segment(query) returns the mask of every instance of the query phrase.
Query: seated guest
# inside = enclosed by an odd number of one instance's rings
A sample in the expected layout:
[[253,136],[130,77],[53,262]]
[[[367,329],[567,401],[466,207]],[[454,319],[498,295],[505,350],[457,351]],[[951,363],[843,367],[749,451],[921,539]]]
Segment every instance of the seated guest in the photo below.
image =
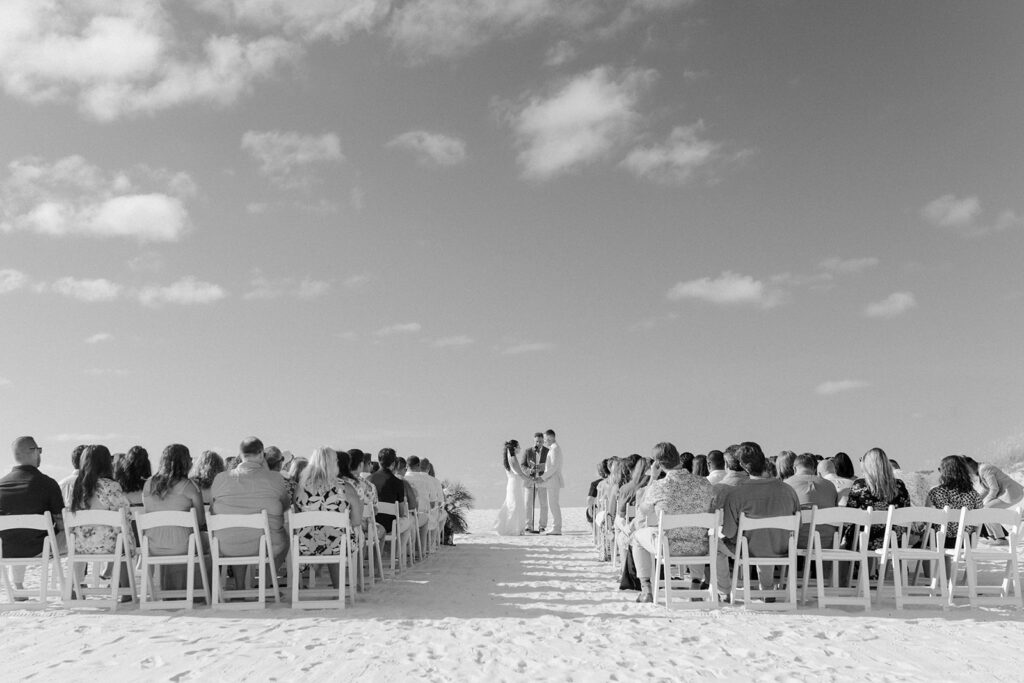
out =
[[144,483],[151,475],[151,466],[147,450],[140,446],[133,446],[123,457],[116,462],[114,470],[114,479],[120,486],[124,494],[129,500],[132,506],[142,506],[142,491]]
[[[817,462],[813,455],[805,453],[795,457],[793,462],[795,474],[784,480],[797,494],[801,509],[808,509],[816,505],[819,509],[836,507],[838,503],[838,495],[835,487],[831,482],[817,474]],[[807,548],[809,544],[809,524],[805,524],[800,527],[799,548]],[[829,527],[821,527],[822,547],[831,548],[833,532]]]
[[[211,487],[211,514],[257,514],[266,509],[268,516],[270,537],[268,541],[272,549],[275,568],[280,568],[288,554],[288,541],[283,514],[291,505],[287,483],[278,473],[269,471],[265,464],[263,443],[256,437],[248,437],[241,442],[238,466],[232,470],[218,474]],[[228,529],[216,533],[222,554],[226,556],[239,556],[254,555],[258,554],[260,531],[255,529]],[[244,576],[245,567],[235,567],[233,571],[238,589],[242,587],[239,578]]]
[[734,486],[750,477],[744,469],[737,454],[739,448],[738,444],[727,448],[723,455],[726,470],[726,474],[718,483],[723,485]]
[[[928,491],[926,502],[927,506],[941,509],[947,506],[954,512],[963,508],[976,509],[984,507],[982,496],[975,491],[969,467],[962,456],[952,455],[943,458],[939,465],[940,484]],[[949,522],[945,542],[945,548],[954,548],[958,528],[958,522]],[[969,534],[975,530],[972,526],[965,530]]]
[[[974,477],[985,508],[1009,508],[1021,502],[1024,497],[1024,488],[1021,484],[994,465],[987,463],[977,463],[974,459],[964,456],[965,463],[971,471]],[[1003,545],[1007,543],[1005,530],[1000,525],[986,524],[984,535],[993,540],[997,544]]]
[[[125,515],[131,503],[113,478],[113,459],[107,447],[102,445],[92,445],[85,449],[82,457],[80,473],[74,484],[71,503],[68,507],[72,513],[87,510],[121,510]],[[115,550],[116,539],[120,529],[106,525],[88,525],[75,528],[75,549],[77,554],[109,554]],[[129,586],[127,571],[122,563],[119,586]],[[135,539],[130,532],[125,540],[132,555],[135,550]],[[130,601],[130,596],[123,596],[122,601]]]
[[66,507],[70,502],[73,486],[79,472],[82,453],[86,447],[85,445],[78,445],[72,450],[71,457],[71,461],[73,468],[73,472],[59,482],[60,488]]
[[[825,478],[830,480],[836,487],[839,498],[839,505],[845,506],[847,497],[855,479],[854,467],[851,460],[847,454],[843,452],[839,452],[830,459],[832,473],[822,474]],[[818,467],[822,467],[824,463],[830,461],[823,461]]]
[[280,448],[274,446],[270,446],[265,449],[264,456],[267,467],[270,471],[274,472],[283,473],[285,458]]
[[242,459],[238,456],[229,456],[224,459],[225,465],[225,471],[230,471],[234,469],[238,466]]
[[431,510],[443,505],[443,493],[438,481],[421,471],[421,459],[413,454],[408,460],[408,470],[404,480],[414,488],[418,505],[417,509],[422,517],[420,526],[421,544],[423,548],[427,548],[427,528]]
[[[319,447],[311,456],[298,484],[295,505],[296,511],[326,511],[347,513],[350,527],[350,551],[355,550],[361,540],[356,531],[361,525],[362,505],[354,486],[348,477],[339,477],[338,453],[328,447]],[[321,555],[335,555],[340,554],[343,536],[341,528],[329,526],[313,526],[303,530],[299,537],[299,544],[302,554]],[[336,565],[327,565],[333,587],[337,588],[341,579]]]
[[[195,509],[200,530],[206,528],[203,498],[198,486],[187,477],[193,462],[188,448],[180,444],[171,444],[164,449],[158,464],[157,472],[146,481],[142,493],[143,504],[146,513],[162,511],[187,511]],[[182,527],[156,527],[146,531],[151,555],[182,555],[187,552],[190,530]],[[186,587],[187,569],[185,565],[169,565],[163,567],[161,573],[161,587],[168,590],[180,590]],[[198,553],[203,554],[203,538],[196,538]]]
[[[909,494],[902,480],[896,478],[890,461],[882,449],[875,447],[866,452],[862,459],[864,477],[856,479],[850,489],[847,500],[847,507],[862,509],[886,510],[890,505],[900,508],[911,506]],[[885,524],[872,525],[869,540],[869,549],[873,550],[881,547],[884,540]]]
[[212,499],[210,489],[216,476],[226,469],[224,459],[217,453],[207,449],[193,464],[188,476],[200,491],[204,505],[209,505]]
[[405,458],[398,457],[396,461],[395,474],[402,482],[405,489],[407,506],[410,513],[418,513],[415,520],[417,527],[414,531],[420,535],[420,541],[425,543],[428,518],[426,514],[422,515],[418,514],[422,509],[416,489],[406,478],[408,471],[408,464]]
[[[364,517],[368,514],[365,510],[368,506],[370,512],[374,510],[378,501],[377,489],[368,479],[362,476],[366,468],[363,459],[362,451],[355,449],[348,452],[348,462],[350,470],[350,477],[356,488],[357,493],[364,508]],[[369,539],[369,520],[363,519],[361,527],[365,537]],[[377,536],[378,540],[386,534],[384,527],[375,521]],[[339,453],[339,472],[342,460]]]
[[707,478],[711,484],[718,484],[726,475],[724,456],[721,450],[710,450],[707,455],[707,463],[709,471]]
[[586,516],[588,523],[593,523],[593,516],[596,510],[596,506],[598,487],[602,481],[607,478],[608,474],[607,459],[603,459],[597,465],[597,470],[598,478],[591,483],[588,492],[586,510]]
[[[713,494],[712,486],[705,477],[693,475],[688,471],[685,452],[681,457],[672,443],[664,442],[655,446],[653,451],[654,463],[651,468],[652,479],[637,510],[637,514],[632,526],[636,531],[632,534],[630,545],[641,589],[637,602],[652,602],[651,582],[653,558],[657,545],[658,526],[648,526],[648,515],[655,523],[658,513],[673,514],[701,513],[710,511]],[[671,529],[667,533],[670,551],[674,555],[701,555],[708,553],[708,538],[705,530],[692,528]],[[691,567],[691,576],[699,578],[703,577],[703,568]],[[664,471],[664,478],[658,478],[660,471]]]
[[707,477],[710,473],[707,463],[707,455],[696,455],[693,460],[692,473],[694,476]]
[[[56,533],[60,533],[63,525],[62,512],[64,504],[59,485],[53,479],[39,471],[42,450],[31,436],[23,436],[14,440],[12,447],[15,465],[11,472],[0,478],[0,515],[38,515],[49,511]],[[30,558],[40,556],[46,532],[27,529],[13,529],[0,532],[3,556],[7,558]],[[25,566],[12,566],[14,588],[24,590]],[[51,548],[52,553],[61,553],[61,548]]]
[[439,526],[443,528],[447,520],[447,513],[444,506],[445,500],[443,486],[440,480],[436,478],[433,465],[428,458],[421,458],[419,472],[430,480],[435,495],[438,502],[439,514]]
[[795,475],[794,462],[796,455],[793,451],[784,450],[779,453],[776,460],[776,464],[779,478],[785,480]]
[[[779,479],[766,477],[766,460],[759,445],[753,442],[745,442],[736,447],[735,456],[749,477],[730,488],[724,500],[722,534],[724,546],[718,559],[718,579],[720,592],[727,592],[731,584],[728,555],[736,550],[740,514],[745,513],[750,518],[761,518],[792,515],[799,509],[800,503],[795,490]],[[788,554],[789,534],[783,530],[765,529],[750,532],[748,536],[748,546],[752,556],[779,557]],[[773,576],[763,574],[759,569],[758,577],[761,589],[769,589],[774,583]]]
[[[392,448],[382,448],[378,455],[379,469],[370,475],[369,482],[375,486],[379,502],[399,505],[406,502],[404,483],[393,473],[397,460],[397,455]],[[392,524],[396,522],[395,516],[378,512],[375,519],[388,533],[392,528]],[[399,517],[398,522],[400,533],[406,533],[411,527],[412,522],[410,517]]]

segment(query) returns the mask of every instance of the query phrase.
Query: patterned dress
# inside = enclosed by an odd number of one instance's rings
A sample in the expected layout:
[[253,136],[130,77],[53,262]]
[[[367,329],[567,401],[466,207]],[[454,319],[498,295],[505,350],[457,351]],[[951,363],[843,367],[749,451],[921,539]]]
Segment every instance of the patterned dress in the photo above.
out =
[[[79,527],[75,530],[76,542],[76,552],[80,554],[108,554],[113,552],[115,548],[116,538],[121,529],[105,525],[88,525]],[[93,496],[87,503],[87,510],[113,510],[126,509],[130,506],[130,502],[123,492],[119,484],[110,479],[98,479]],[[126,539],[131,553],[135,551],[135,542],[132,534],[127,534]]]
[[[910,496],[903,481],[896,479],[897,492],[895,497],[889,501],[882,500],[872,493],[865,479],[857,478],[851,487],[847,499],[847,507],[861,509],[885,510],[891,505],[900,508],[911,506]],[[873,550],[881,548],[884,540],[885,524],[872,525],[869,540],[869,549]],[[904,527],[894,527],[894,531],[900,535],[904,532]]]
[[[638,516],[648,510],[654,513],[679,514],[706,513],[711,510],[713,495],[713,488],[706,478],[694,476],[684,470],[669,470],[664,478],[653,482],[647,487],[643,497],[642,510],[638,508]],[[694,528],[680,528],[666,531],[672,555],[702,555],[708,553],[708,538],[706,529]]]
[[[953,511],[957,511],[965,507],[969,509],[978,509],[983,507],[983,499],[975,490],[961,491],[940,485],[931,489],[927,496],[927,506],[941,509],[947,506]],[[947,547],[953,547],[958,530],[958,523],[948,523],[946,538]],[[969,525],[966,530],[968,534],[975,532],[975,527]]]
[[[349,512],[349,506],[345,497],[345,488],[350,485],[342,480],[336,480],[329,489],[318,491],[312,491],[303,486],[299,486],[295,505],[299,511],[310,511]],[[335,555],[340,552],[342,533],[340,528],[327,526],[313,526],[305,529],[299,536],[299,543],[302,554]],[[351,537],[351,544],[358,542],[354,530]]]

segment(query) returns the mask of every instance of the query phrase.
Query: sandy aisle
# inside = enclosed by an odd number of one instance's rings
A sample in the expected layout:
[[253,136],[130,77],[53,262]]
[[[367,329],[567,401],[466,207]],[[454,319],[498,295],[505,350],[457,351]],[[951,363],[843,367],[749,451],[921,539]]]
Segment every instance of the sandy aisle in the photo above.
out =
[[[15,612],[0,617],[4,638],[1,654],[6,679],[115,680],[170,680],[225,679],[288,680],[359,675],[363,680],[543,680],[566,681],[708,679],[741,680],[908,680],[1019,679],[1018,667],[1012,657],[989,653],[1017,653],[1024,645],[1023,616],[1008,610],[921,610],[902,613],[804,610],[794,615],[748,613],[732,606],[715,612],[673,612],[632,602],[634,594],[619,591],[607,564],[598,563],[578,510],[567,513],[567,536],[502,538],[486,533],[471,534],[398,578],[363,595],[357,607],[340,614],[321,612],[300,614],[281,608],[245,614],[197,610],[191,615],[163,612],[141,614],[133,609],[114,615],[56,609],[41,613]],[[470,517],[475,529],[487,529],[494,512],[481,510]]]

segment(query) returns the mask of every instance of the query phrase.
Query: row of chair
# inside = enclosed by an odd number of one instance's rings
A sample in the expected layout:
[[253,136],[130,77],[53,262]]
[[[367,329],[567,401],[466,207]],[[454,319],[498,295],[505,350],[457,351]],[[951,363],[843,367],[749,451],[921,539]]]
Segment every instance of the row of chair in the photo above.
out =
[[[67,606],[108,606],[114,611],[122,599],[138,597],[140,609],[191,608],[199,597],[208,605],[226,609],[259,609],[265,607],[270,587],[275,602],[280,602],[280,590],[274,563],[274,549],[266,510],[260,513],[207,515],[208,541],[200,531],[195,510],[185,512],[167,511],[145,513],[138,508],[117,510],[64,511],[64,525],[67,541],[68,579],[61,565],[61,555],[50,514],[0,516],[0,530],[28,529],[45,533],[41,555],[34,558],[4,558],[0,539],[0,568],[10,604],[26,608],[25,598],[39,597],[35,605],[46,605],[51,597],[60,597]],[[290,548],[287,572],[292,608],[344,608],[347,600],[355,604],[357,586],[361,591],[386,577],[381,546],[385,545],[391,557],[390,573],[392,577],[439,547],[441,538],[439,508],[428,511],[426,545],[420,542],[418,514],[398,505],[382,503],[363,507],[368,531],[361,543],[351,543],[348,512],[305,511],[285,513]],[[339,553],[330,555],[302,554],[298,536],[305,529],[320,526],[338,527],[343,537]],[[152,553],[148,531],[163,527],[179,527],[189,532],[185,554],[163,555]],[[249,557],[224,555],[217,533],[229,529],[251,529],[259,533],[257,552]],[[76,541],[83,526],[108,526],[117,530],[113,552],[82,554]],[[41,580],[38,593],[16,589],[10,580],[9,566],[38,567]],[[160,569],[175,565],[186,567],[186,588],[177,592],[160,589]],[[227,567],[255,566],[255,587],[226,588]],[[339,578],[337,589],[316,589],[314,566],[336,565]],[[378,539],[375,512],[395,515],[396,520],[383,539]],[[113,567],[109,588],[100,585],[98,568],[105,563]],[[129,517],[134,521],[141,545],[133,555],[129,538],[133,533]],[[411,529],[403,533],[398,517],[406,514],[412,521]],[[303,588],[302,566],[310,567],[308,587]],[[130,585],[121,587],[118,578],[123,566]],[[90,585],[83,574],[90,563],[94,565]],[[201,594],[196,592],[196,566],[201,578]],[[237,598],[255,598],[255,602],[229,602]],[[136,569],[142,585],[136,588]],[[208,576],[207,561],[215,579]]]
[[[812,507],[787,516],[756,519],[740,514],[735,554],[721,544],[722,511],[684,515],[659,514],[653,588],[656,603],[661,595],[668,607],[674,596],[695,607],[717,607],[719,594],[716,571],[723,556],[734,559],[730,600],[750,608],[793,609],[814,599],[818,606],[853,605],[871,610],[873,589],[876,603],[889,593],[885,579],[892,570],[892,592],[897,610],[914,603],[953,607],[955,598],[967,596],[970,605],[999,604],[1023,607],[1018,555],[1022,527],[1020,511],[1003,509],[940,509],[924,507],[890,508],[876,511],[842,507],[822,508]],[[705,556],[671,556],[666,531],[680,528],[695,528],[707,531],[709,551]],[[748,534],[773,529],[788,534],[788,551],[781,557],[762,557],[751,554]],[[1001,525],[1008,530],[1006,546],[978,543],[983,525]],[[997,585],[981,585],[978,580],[980,563],[1001,564],[1002,581]],[[602,533],[599,510],[595,515],[594,538],[603,557],[608,557],[608,534]],[[704,589],[682,578],[688,567],[707,567]],[[883,524],[885,532],[880,548],[869,548],[870,527]],[[946,547],[947,531],[951,523],[959,524],[952,547]],[[773,577],[755,586],[751,570]],[[966,585],[957,580],[962,566]],[[801,564],[804,571],[798,597]],[[922,573],[927,583],[919,584]]]

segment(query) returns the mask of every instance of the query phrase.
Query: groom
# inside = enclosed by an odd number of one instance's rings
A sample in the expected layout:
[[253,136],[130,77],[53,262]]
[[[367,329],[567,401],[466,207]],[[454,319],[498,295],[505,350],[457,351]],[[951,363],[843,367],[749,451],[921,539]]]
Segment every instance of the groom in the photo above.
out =
[[547,448],[547,461],[545,471],[541,477],[547,492],[547,500],[553,522],[552,529],[545,535],[561,535],[562,521],[559,500],[560,491],[564,486],[564,480],[562,475],[563,461],[563,453],[556,441],[556,435],[553,429],[548,429],[544,435],[544,442]]
[[[533,481],[526,484],[526,506],[530,516],[526,528],[527,533],[535,533],[533,525],[534,520],[535,498],[540,502],[540,514],[538,531],[544,531],[547,522],[548,510],[547,499],[543,484],[538,481]],[[541,431],[534,434],[535,445],[524,452],[522,466],[525,471],[538,478],[544,473],[547,461],[548,450],[544,445],[544,435]]]

